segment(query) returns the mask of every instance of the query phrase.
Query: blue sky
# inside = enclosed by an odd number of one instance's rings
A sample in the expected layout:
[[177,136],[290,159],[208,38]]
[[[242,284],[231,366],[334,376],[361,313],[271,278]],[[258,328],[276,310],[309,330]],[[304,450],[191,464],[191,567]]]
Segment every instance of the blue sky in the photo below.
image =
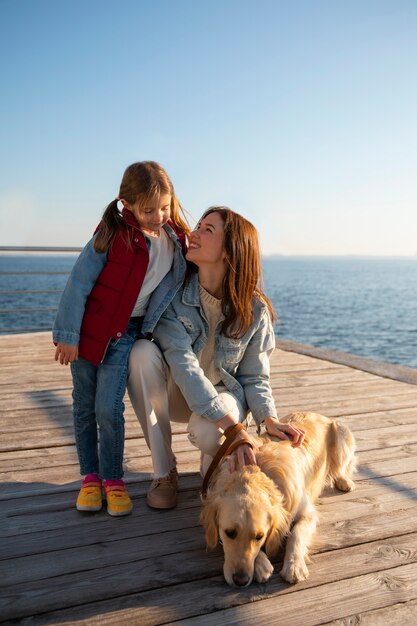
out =
[[157,159],[168,171],[183,205],[195,219],[211,204],[226,204],[245,215],[259,228],[264,254],[330,254],[417,255],[417,2],[410,0],[292,1],[248,0],[155,0],[81,0],[0,0],[0,74],[2,87],[0,145],[0,245],[82,245],[90,236],[105,206],[117,193],[124,167],[136,160]]

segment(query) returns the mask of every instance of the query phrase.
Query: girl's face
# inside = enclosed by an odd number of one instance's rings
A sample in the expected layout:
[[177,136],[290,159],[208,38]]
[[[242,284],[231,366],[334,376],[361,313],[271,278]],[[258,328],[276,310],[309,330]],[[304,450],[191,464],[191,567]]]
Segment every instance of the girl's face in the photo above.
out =
[[201,220],[194,231],[190,235],[189,245],[186,258],[198,266],[203,265],[208,265],[223,264],[226,254],[224,248],[224,224],[220,214],[216,212],[212,212]]
[[132,205],[125,204],[126,207],[132,211],[142,230],[151,234],[157,234],[170,217],[171,195],[169,194],[161,194],[161,195],[148,199],[145,205],[138,200]]

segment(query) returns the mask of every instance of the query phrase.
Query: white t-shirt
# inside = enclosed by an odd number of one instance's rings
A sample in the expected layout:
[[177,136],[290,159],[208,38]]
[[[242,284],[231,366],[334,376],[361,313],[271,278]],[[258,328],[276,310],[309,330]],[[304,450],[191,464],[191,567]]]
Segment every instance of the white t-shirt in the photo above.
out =
[[137,300],[133,310],[131,316],[143,316],[146,312],[147,307],[151,294],[170,270],[173,263],[174,253],[174,245],[170,238],[163,228],[161,229],[159,237],[148,236],[147,238],[150,242],[149,255],[149,262],[146,274]]

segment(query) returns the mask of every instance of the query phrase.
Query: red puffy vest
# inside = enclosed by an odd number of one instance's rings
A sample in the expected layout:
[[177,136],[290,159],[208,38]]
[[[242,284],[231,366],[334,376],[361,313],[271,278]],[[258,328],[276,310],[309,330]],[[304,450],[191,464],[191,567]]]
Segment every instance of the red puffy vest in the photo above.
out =
[[[123,215],[128,226],[127,232],[121,232],[116,235],[108,252],[107,261],[87,299],[85,310],[80,331],[79,356],[98,366],[104,358],[108,344],[112,338],[120,338],[124,334],[144,280],[149,261],[149,254],[144,235],[130,210],[124,209]],[[131,241],[131,245],[127,245],[126,241]]]

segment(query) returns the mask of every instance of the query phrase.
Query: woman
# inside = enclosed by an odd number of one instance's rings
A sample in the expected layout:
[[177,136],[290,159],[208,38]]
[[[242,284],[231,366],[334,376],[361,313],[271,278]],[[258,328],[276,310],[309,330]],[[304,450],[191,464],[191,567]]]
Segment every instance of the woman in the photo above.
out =
[[[293,445],[301,445],[304,433],[287,424],[279,424],[269,380],[269,358],[275,346],[275,337],[272,325],[274,315],[271,303],[258,286],[261,276],[260,256],[257,231],[246,219],[225,207],[212,207],[205,213],[191,236],[186,257],[190,264],[184,285],[160,319],[154,331],[155,343],[144,340],[137,341],[130,355],[128,389],[131,401],[142,428],[153,459],[155,478],[147,495],[148,506],[162,509],[175,507],[177,500],[177,474],[175,457],[171,448],[171,421],[188,422],[189,440],[202,451],[201,474],[205,473],[222,440],[224,430],[231,425],[244,421],[250,411],[258,427],[263,423],[270,435],[282,438],[292,438]],[[238,466],[257,463],[251,446],[243,444],[236,449]],[[254,441],[248,433],[241,431],[236,438]]]

